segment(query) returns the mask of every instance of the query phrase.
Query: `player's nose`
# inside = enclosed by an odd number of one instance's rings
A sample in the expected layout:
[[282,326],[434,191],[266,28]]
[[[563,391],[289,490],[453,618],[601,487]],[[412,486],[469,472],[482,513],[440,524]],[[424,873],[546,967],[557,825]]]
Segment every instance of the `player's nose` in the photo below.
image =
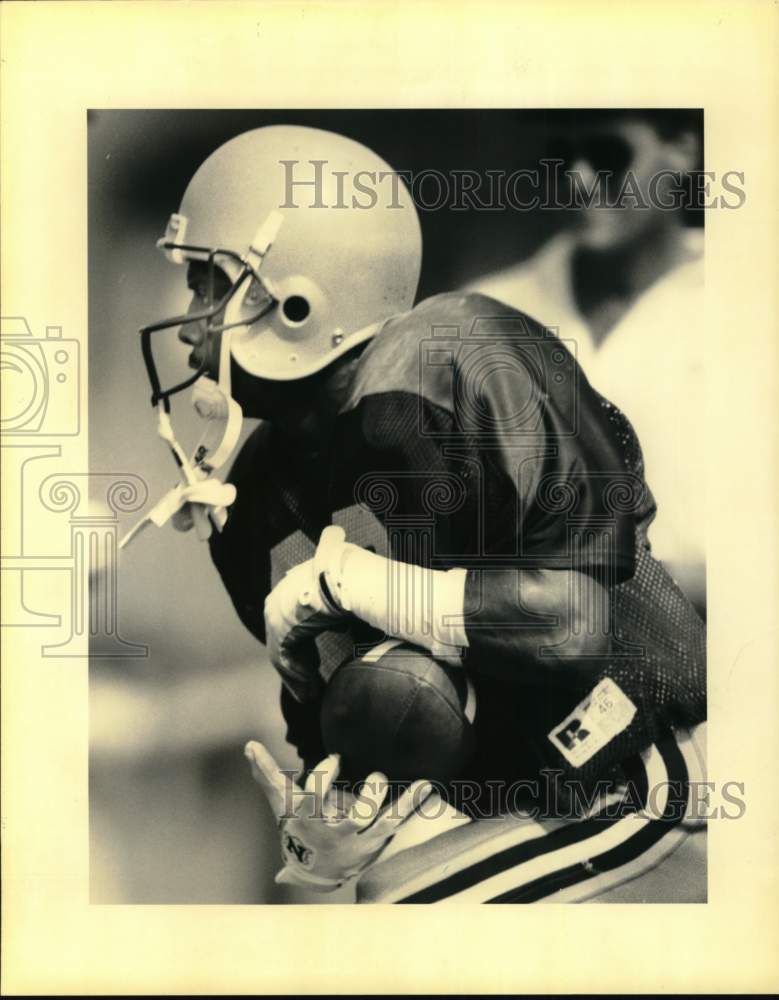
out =
[[[183,323],[179,329],[178,334],[178,340],[193,347],[199,347],[204,343],[206,334],[204,329],[200,321],[195,320]],[[190,315],[202,310],[202,306],[197,301],[194,295],[193,299],[187,312]]]
[[185,323],[179,328],[178,337],[180,341],[193,347],[199,347],[204,343],[205,336],[198,322]]

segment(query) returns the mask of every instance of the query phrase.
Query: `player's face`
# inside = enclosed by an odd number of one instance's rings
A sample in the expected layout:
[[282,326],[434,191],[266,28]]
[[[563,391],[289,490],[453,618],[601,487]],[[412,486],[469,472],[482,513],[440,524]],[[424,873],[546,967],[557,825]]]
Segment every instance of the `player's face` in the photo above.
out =
[[[231,393],[247,417],[278,421],[286,418],[290,410],[305,411],[310,401],[310,390],[303,379],[299,382],[274,382],[248,374],[236,363],[231,368]],[[178,333],[179,340],[193,348],[187,361],[192,370],[198,370],[205,361],[207,374],[214,380],[218,380],[221,334],[208,330],[206,319],[182,325]],[[219,268],[213,268],[213,287],[209,289],[208,264],[200,261],[191,261],[188,266],[187,284],[193,296],[186,314],[192,315],[210,308],[226,296],[231,286],[229,277]],[[223,311],[212,317],[211,323],[217,326],[223,321]]]
[[566,168],[579,176],[588,191],[595,184],[598,171],[608,171],[611,175],[608,185],[609,201],[615,202],[620,191],[624,193],[621,204],[583,206],[578,214],[577,236],[580,245],[594,249],[616,249],[643,237],[669,223],[675,223],[677,212],[661,206],[660,201],[668,205],[673,202],[673,189],[680,186],[668,173],[683,174],[694,168],[697,154],[693,137],[687,135],[674,140],[665,140],[647,123],[638,119],[620,121],[582,135],[574,143],[575,152]]
[[[209,290],[209,276],[207,263],[199,261],[193,261],[188,264],[187,285],[193,295],[186,315],[192,315],[210,308],[227,294],[231,284],[226,274],[219,268],[213,268],[213,287]],[[193,348],[188,359],[189,366],[196,371],[205,361],[208,375],[216,381],[218,374],[220,334],[208,332],[205,319],[195,322],[184,324],[179,331],[179,339]],[[219,313],[213,320],[217,325],[222,320]]]

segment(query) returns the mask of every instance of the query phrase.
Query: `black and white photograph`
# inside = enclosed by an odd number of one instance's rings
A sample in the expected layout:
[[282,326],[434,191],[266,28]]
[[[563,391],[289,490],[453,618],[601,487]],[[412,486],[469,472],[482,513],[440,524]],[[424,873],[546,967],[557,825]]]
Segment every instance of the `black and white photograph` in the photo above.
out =
[[120,542],[116,564],[124,637],[142,636],[148,655],[128,665],[132,645],[95,659],[90,666],[91,898],[97,902],[706,902],[706,821],[695,790],[706,782],[705,542],[698,514],[704,505],[702,411],[705,386],[703,331],[703,113],[701,109],[273,112],[94,111],[90,110],[90,468],[107,468],[117,450],[150,499]]
[[776,992],[777,810],[770,765],[778,753],[775,537],[779,523],[776,451],[776,16],[776,3],[509,3],[229,1],[11,0],[0,6],[2,613],[2,995],[379,995]]

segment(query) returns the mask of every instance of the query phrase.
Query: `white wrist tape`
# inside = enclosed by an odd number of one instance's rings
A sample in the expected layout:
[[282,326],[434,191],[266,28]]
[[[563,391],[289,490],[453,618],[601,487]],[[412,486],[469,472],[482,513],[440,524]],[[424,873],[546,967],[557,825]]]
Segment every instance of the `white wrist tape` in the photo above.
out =
[[424,648],[439,657],[457,657],[461,649],[468,646],[464,623],[465,569],[433,570],[383,557],[349,543],[344,543],[328,562],[325,579],[333,597],[342,608],[386,634]]

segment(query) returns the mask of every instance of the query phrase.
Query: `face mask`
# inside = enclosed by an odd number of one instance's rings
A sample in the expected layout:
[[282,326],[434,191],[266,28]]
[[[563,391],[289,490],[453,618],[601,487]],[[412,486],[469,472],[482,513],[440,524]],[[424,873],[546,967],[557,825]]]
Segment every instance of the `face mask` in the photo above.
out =
[[[169,447],[182,479],[120,540],[119,549],[123,548],[150,523],[162,527],[187,504],[193,517],[174,520],[174,525],[185,531],[194,525],[199,539],[208,540],[214,527],[221,531],[227,520],[227,509],[235,501],[235,487],[212,477],[229,461],[239,440],[243,419],[241,408],[231,395],[231,338],[238,328],[247,329],[275,306],[276,300],[259,275],[259,267],[279,229],[282,219],[279,213],[271,213],[257,234],[246,256],[242,259],[228,251],[210,251],[163,239],[161,245],[168,255],[181,263],[183,253],[207,255],[209,270],[209,287],[213,288],[213,270],[219,257],[227,254],[239,265],[237,276],[224,298],[214,304],[210,290],[206,309],[202,312],[173,317],[145,327],[140,331],[142,351],[152,390],[152,403],[157,409],[158,435]],[[194,375],[166,390],[161,386],[151,344],[152,334],[204,320],[206,324],[206,336],[221,334],[218,383],[207,377],[205,360]],[[206,421],[206,427],[190,459],[177,439],[171,421],[170,397],[189,386],[193,387],[192,402],[199,416]],[[231,320],[237,309],[247,304],[251,305],[251,315],[244,319]],[[182,223],[177,221],[174,231],[183,240]],[[238,294],[243,286],[244,291],[238,304]],[[217,320],[224,313],[224,321]]]

